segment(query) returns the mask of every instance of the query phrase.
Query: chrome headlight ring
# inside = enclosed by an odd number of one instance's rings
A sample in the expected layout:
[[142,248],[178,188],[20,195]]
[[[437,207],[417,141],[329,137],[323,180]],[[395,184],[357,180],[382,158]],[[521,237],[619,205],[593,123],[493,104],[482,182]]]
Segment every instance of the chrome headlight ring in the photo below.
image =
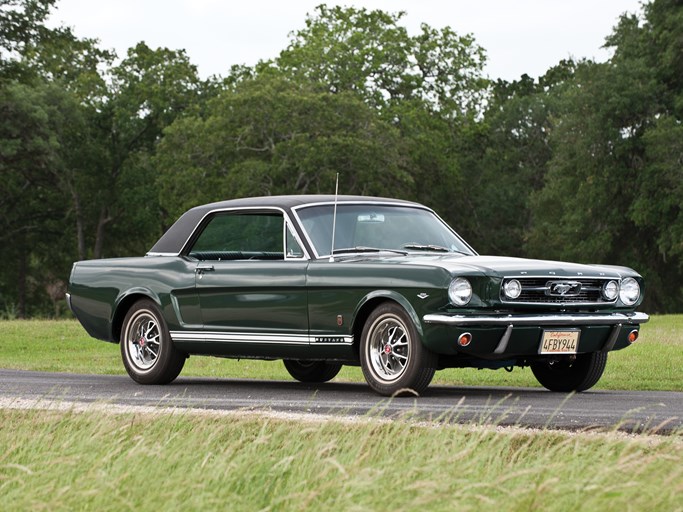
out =
[[632,306],[639,300],[641,291],[640,286],[637,280],[631,277],[629,277],[622,280],[619,292],[619,297],[622,303],[627,306]]
[[512,279],[505,282],[503,286],[503,294],[506,299],[514,300],[518,298],[521,294],[522,290],[522,286],[519,280],[515,279]]
[[458,277],[451,281],[448,290],[449,301],[456,306],[463,306],[469,303],[473,293],[471,284],[466,278]]
[[605,283],[602,288],[602,295],[604,299],[610,302],[615,300],[619,294],[619,286],[618,282],[614,280],[610,280]]

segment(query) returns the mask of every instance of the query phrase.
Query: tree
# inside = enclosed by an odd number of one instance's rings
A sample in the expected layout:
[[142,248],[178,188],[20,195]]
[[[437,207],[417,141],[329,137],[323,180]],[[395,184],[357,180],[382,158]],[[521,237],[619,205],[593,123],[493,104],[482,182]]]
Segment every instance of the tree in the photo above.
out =
[[211,101],[205,117],[196,116],[180,119],[167,129],[154,160],[159,173],[159,184],[164,207],[173,218],[196,204],[233,197],[287,193],[331,193],[334,189],[335,174],[340,172],[340,190],[352,194],[385,194],[389,191],[399,191],[410,186],[410,178],[401,168],[402,152],[397,130],[380,119],[376,112],[355,95],[350,93],[331,94],[314,85],[297,83],[278,77],[265,75],[254,79],[243,81]]
[[489,101],[482,122],[474,124],[461,140],[463,178],[467,192],[459,202],[461,232],[479,252],[523,256],[527,254],[527,234],[532,222],[529,201],[531,194],[542,187],[548,162],[552,155],[549,142],[554,106],[553,92],[573,70],[573,62],[562,62],[537,81],[525,74],[518,81],[510,82],[499,80],[493,84]]
[[46,39],[53,32],[44,27],[44,22],[56,0],[0,0],[0,77],[13,76],[17,74],[17,61],[24,52],[25,48],[37,41]]
[[[128,56],[110,72],[112,79],[105,103],[97,113],[94,120],[105,144],[106,158],[97,169],[100,188],[96,197],[90,197],[91,204],[98,204],[92,257],[99,258],[105,255],[107,227],[111,228],[116,245],[110,244],[111,254],[145,251],[161,233],[162,226],[159,221],[158,195],[155,189],[154,169],[148,164],[164,129],[178,116],[193,108],[200,91],[200,85],[195,66],[191,64],[184,51],[175,51],[164,48],[152,50],[143,42],[128,50]],[[92,195],[92,188],[85,192]]]
[[[402,193],[406,197],[423,201],[445,213],[451,220],[460,216],[455,198],[464,196],[461,161],[464,147],[461,141],[471,129],[476,131],[477,118],[481,114],[489,83],[482,75],[485,54],[470,35],[460,36],[449,28],[435,29],[423,23],[418,34],[411,36],[400,23],[404,12],[394,14],[376,10],[323,6],[306,18],[306,27],[293,33],[289,46],[273,61],[262,63],[255,68],[255,74],[276,74],[300,83],[309,82],[332,94],[353,94],[372,107],[384,122],[397,128],[403,147],[402,167],[413,185]],[[355,169],[358,174],[368,170]]]
[[682,291],[683,263],[679,234],[683,232],[681,173],[683,155],[680,140],[682,84],[679,73],[681,41],[683,30],[683,3],[666,0],[656,0],[644,7],[644,19],[625,14],[607,41],[615,50],[613,58],[606,64],[582,63],[574,75],[557,94],[559,110],[553,124],[550,140],[553,152],[543,189],[533,196],[532,205],[534,224],[529,237],[531,254],[544,252],[558,258],[629,265],[641,270],[649,284],[646,307],[658,311],[675,311],[683,307]]
[[396,103],[418,99],[446,117],[467,116],[479,109],[488,84],[482,75],[485,53],[475,42],[471,35],[459,36],[449,28],[438,30],[423,23],[420,34],[411,37],[399,23],[405,12],[393,14],[382,11],[320,5],[316,10],[316,14],[307,16],[305,28],[293,33],[289,46],[272,62],[262,63],[256,70],[263,73],[264,68],[273,67],[294,78],[327,85],[329,91],[335,93],[345,91],[358,94],[374,107],[383,108]]
[[[164,48],[153,50],[142,42],[130,49],[126,58],[102,74],[100,67],[111,62],[112,55],[97,48],[94,42],[62,38],[57,49],[33,47],[30,61],[35,68],[68,91],[79,104],[82,122],[71,125],[64,133],[69,151],[63,153],[56,180],[71,205],[70,212],[76,235],[78,259],[145,251],[160,233],[158,196],[154,188],[155,175],[149,161],[164,128],[178,116],[195,105],[201,87],[195,69],[183,51],[173,51]],[[107,232],[112,235],[108,244]]]
[[62,197],[56,185],[54,170],[59,164],[60,132],[75,112],[73,104],[60,88],[47,84],[31,86],[14,82],[0,88],[0,183],[0,242],[4,264],[0,272],[0,302],[16,305],[16,313],[23,318],[47,303],[43,287],[68,272],[69,251],[64,251],[64,220],[66,216]]
[[0,303],[15,304],[21,316],[43,310],[47,301],[44,289],[49,285],[51,296],[55,299],[72,260],[145,251],[160,233],[158,195],[154,187],[154,171],[149,162],[164,127],[196,103],[202,85],[184,52],[164,49],[152,50],[143,43],[137,45],[119,65],[111,66],[115,55],[99,48],[97,41],[77,39],[67,28],[48,30],[43,23],[53,2],[46,0],[4,0],[0,5],[0,54],[2,61],[0,72],[0,170],[2,174],[0,209],[3,239],[13,241],[2,245],[2,257],[13,263],[0,270]]

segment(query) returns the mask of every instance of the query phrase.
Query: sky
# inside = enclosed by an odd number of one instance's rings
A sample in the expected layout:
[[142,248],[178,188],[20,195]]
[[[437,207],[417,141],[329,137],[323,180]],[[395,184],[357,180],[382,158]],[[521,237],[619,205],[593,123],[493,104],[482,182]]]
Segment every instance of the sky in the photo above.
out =
[[640,13],[641,0],[349,0],[345,1],[301,0],[138,0],[59,0],[50,20],[51,27],[62,24],[73,28],[77,37],[99,38],[102,48],[114,49],[120,58],[140,40],[155,48],[185,49],[203,79],[211,75],[225,75],[233,64],[253,65],[259,61],[276,57],[288,44],[290,32],[305,27],[306,13],[313,13],[319,3],[406,12],[402,22],[410,34],[416,34],[422,22],[436,28],[450,27],[459,34],[473,34],[475,40],[487,53],[486,75],[494,79],[516,80],[524,73],[536,78],[565,58],[607,60],[611,52],[601,48],[623,12]]

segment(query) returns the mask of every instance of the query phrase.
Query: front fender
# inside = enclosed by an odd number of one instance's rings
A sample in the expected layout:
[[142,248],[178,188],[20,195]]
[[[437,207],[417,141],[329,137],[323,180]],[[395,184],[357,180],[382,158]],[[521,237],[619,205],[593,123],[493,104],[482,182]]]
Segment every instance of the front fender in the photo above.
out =
[[369,303],[375,302],[379,299],[384,300],[391,300],[401,305],[408,314],[421,337],[422,337],[424,333],[421,319],[420,318],[415,309],[405,296],[393,290],[387,290],[382,289],[378,290],[374,290],[363,297],[363,298],[358,304],[354,312],[354,326],[359,316],[367,316],[361,314]]

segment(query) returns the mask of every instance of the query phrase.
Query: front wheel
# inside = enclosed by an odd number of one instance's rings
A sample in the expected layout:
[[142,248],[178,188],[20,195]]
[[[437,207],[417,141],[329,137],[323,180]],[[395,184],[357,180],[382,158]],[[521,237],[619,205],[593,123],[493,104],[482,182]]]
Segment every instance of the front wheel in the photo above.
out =
[[336,363],[329,363],[322,361],[283,360],[286,369],[293,378],[301,382],[314,383],[323,383],[332,379],[338,374],[343,365]]
[[142,300],[135,303],[126,314],[121,332],[120,345],[123,363],[130,377],[140,384],[167,384],[174,380],[179,374],[183,367],[186,358],[184,354],[176,349],[172,342],[166,323],[157,305],[150,300]]
[[549,390],[559,392],[584,391],[594,386],[600,379],[606,366],[607,358],[607,352],[596,352],[577,355],[575,360],[564,360],[532,363],[531,369],[538,382]]
[[390,396],[406,394],[418,394],[426,389],[434,376],[437,360],[436,355],[423,346],[416,328],[405,310],[397,304],[390,302],[384,302],[371,313],[364,326],[360,344],[360,360],[363,373],[367,382],[372,389],[383,395]]

